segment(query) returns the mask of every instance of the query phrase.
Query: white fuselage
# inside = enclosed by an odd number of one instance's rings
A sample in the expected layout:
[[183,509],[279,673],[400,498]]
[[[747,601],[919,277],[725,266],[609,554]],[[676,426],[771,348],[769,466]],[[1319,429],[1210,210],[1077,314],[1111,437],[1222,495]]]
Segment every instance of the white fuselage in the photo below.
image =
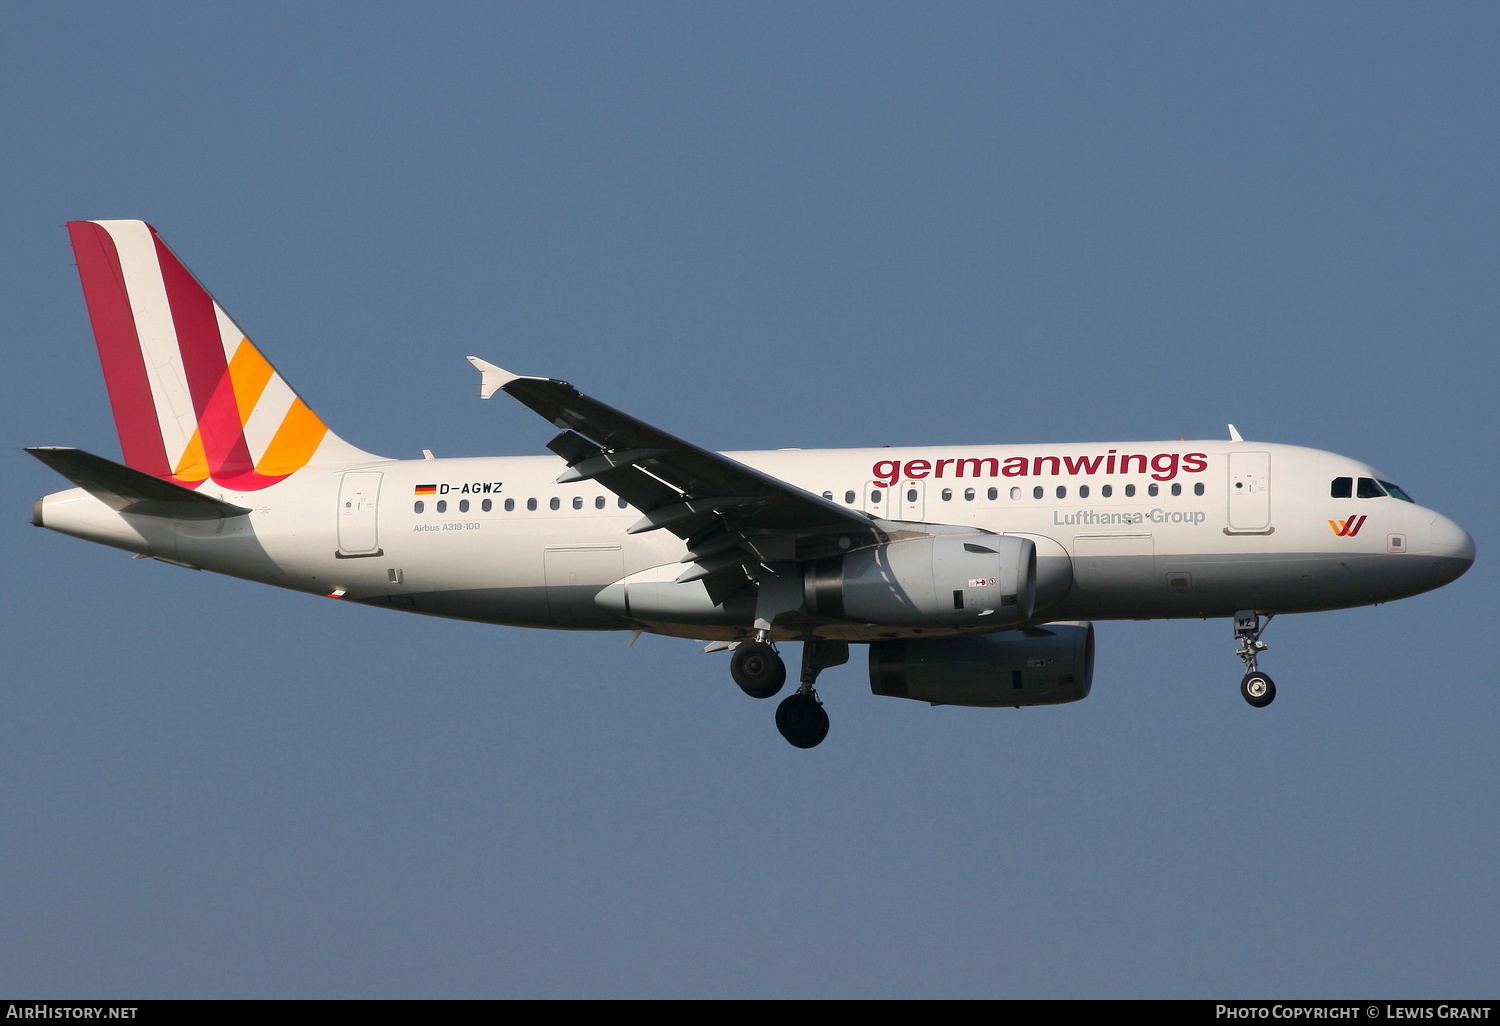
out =
[[[1174,442],[730,452],[731,459],[885,521],[942,524],[1031,537],[1037,548],[1041,581],[1034,621],[1229,616],[1245,608],[1273,614],[1364,605],[1424,592],[1459,577],[1474,558],[1466,532],[1441,514],[1392,496],[1334,498],[1333,479],[1383,477],[1362,463],[1318,450],[1253,442],[1181,441]],[[571,629],[644,629],[699,638],[745,637],[751,623],[645,622],[624,618],[594,601],[602,588],[655,567],[668,582],[682,569],[685,543],[665,531],[626,534],[642,515],[595,482],[557,485],[566,464],[550,456],[390,461],[306,468],[274,486],[247,493],[207,491],[253,512],[226,520],[178,521],[118,514],[79,488],[52,494],[37,503],[41,526],[166,560],[294,589],[416,612],[504,624]],[[881,625],[778,625],[779,636],[892,637]]]

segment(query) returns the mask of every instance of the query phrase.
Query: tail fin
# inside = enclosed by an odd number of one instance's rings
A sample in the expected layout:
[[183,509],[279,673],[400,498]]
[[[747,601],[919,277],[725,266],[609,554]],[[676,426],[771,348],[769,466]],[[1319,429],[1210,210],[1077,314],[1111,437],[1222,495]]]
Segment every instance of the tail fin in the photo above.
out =
[[68,226],[126,465],[194,489],[207,480],[234,491],[253,491],[272,485],[312,462],[352,462],[378,458],[340,440],[296,394],[148,224],[135,220],[71,221]]

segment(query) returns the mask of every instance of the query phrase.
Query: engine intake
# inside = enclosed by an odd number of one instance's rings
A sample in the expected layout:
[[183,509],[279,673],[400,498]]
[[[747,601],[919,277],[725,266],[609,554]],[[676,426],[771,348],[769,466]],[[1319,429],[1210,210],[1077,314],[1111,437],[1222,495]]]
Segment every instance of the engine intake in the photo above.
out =
[[930,704],[989,707],[1058,704],[1079,700],[1090,694],[1094,659],[1094,630],[1090,622],[1053,623],[1019,632],[912,640],[884,640],[870,644],[869,668],[873,694],[924,701]]
[[1036,593],[1036,549],[1029,538],[1001,535],[931,536],[889,543],[812,562],[804,573],[804,607],[809,614],[896,626],[1000,626],[1024,622],[1032,615]]

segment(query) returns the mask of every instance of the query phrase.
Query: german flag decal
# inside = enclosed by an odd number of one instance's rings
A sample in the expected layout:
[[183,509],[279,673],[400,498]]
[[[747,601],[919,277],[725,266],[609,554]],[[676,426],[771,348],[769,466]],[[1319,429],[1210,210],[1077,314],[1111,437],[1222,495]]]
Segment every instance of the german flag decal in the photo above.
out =
[[419,495],[428,495],[435,494],[437,488],[436,484],[420,484],[415,487],[414,494]]

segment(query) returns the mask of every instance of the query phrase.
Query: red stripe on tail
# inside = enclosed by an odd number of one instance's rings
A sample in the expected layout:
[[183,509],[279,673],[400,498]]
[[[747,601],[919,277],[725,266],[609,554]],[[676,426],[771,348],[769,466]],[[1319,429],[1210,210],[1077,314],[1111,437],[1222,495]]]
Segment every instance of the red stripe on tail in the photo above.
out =
[[178,346],[210,472],[215,479],[253,470],[229,379],[227,363],[211,296],[153,231],[153,240],[174,325]]
[[163,478],[173,473],[167,458],[138,335],[115,244],[105,229],[88,221],[74,221],[67,224],[126,466]]
[[258,489],[282,479],[256,474],[245,437],[212,297],[152,230],[152,234],[188,384],[211,477],[216,482],[231,488]]

